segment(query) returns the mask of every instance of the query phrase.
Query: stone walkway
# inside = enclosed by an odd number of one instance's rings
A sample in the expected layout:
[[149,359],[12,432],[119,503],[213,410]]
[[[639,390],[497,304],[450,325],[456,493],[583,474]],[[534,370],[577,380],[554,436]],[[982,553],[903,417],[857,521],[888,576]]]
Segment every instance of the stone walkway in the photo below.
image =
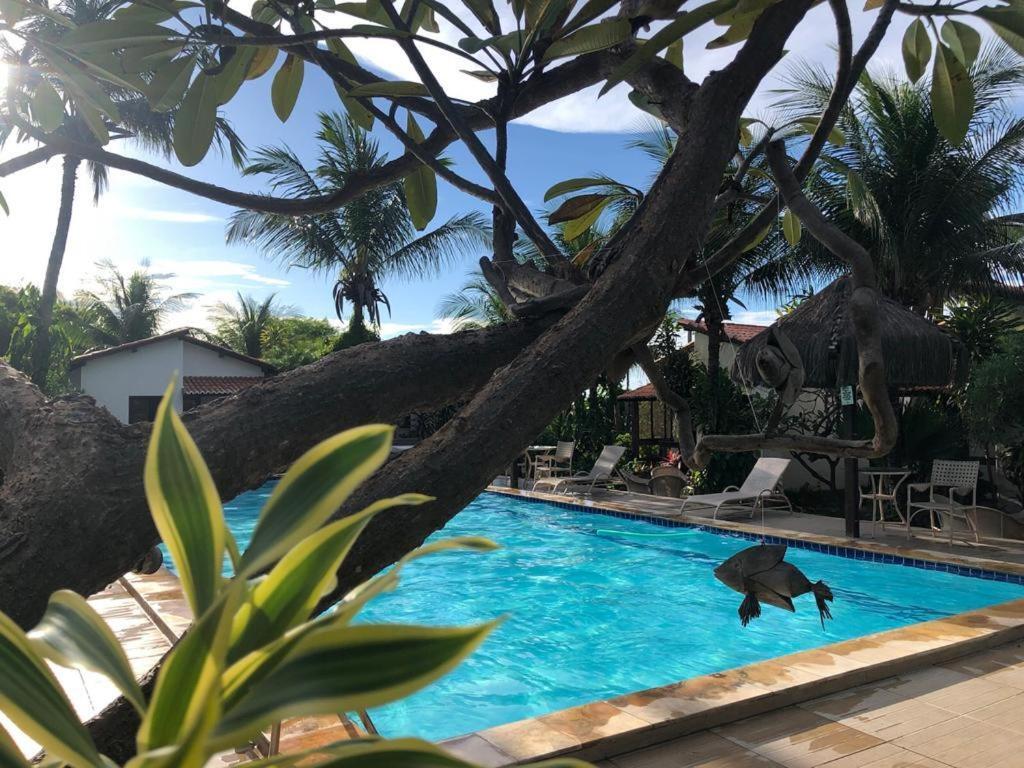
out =
[[1024,644],[1019,642],[775,711],[615,757],[598,764],[602,768],[862,768],[1024,768]]

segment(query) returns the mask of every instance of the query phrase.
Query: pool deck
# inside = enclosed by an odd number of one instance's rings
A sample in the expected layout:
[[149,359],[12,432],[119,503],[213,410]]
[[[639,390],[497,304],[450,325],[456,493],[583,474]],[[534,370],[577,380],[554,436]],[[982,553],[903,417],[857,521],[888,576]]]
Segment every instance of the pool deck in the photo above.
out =
[[[607,768],[657,768],[767,766],[854,768],[1024,766],[1024,599],[877,634],[491,728],[444,742],[445,747],[481,765],[500,766],[558,756],[581,757]],[[153,576],[130,575],[89,599],[125,647],[134,671],[141,677],[158,662],[192,620],[176,578],[163,569]],[[803,514],[769,513],[763,533],[823,546],[853,548],[879,556],[898,556],[1024,576],[1024,547],[1007,543],[981,547],[953,546],[925,535],[908,542],[901,530],[854,541],[842,536],[842,520]],[[491,489],[623,514],[665,518],[749,535],[762,533],[761,522],[678,515],[678,503],[644,496],[603,491],[584,499]],[[363,734],[346,716],[286,721],[282,732],[281,750],[287,753]],[[103,676],[54,668],[79,716],[86,718],[100,711],[117,693]],[[209,766],[243,763],[256,756],[251,752],[219,754]],[[25,755],[35,754],[36,744],[15,729],[8,728]]]

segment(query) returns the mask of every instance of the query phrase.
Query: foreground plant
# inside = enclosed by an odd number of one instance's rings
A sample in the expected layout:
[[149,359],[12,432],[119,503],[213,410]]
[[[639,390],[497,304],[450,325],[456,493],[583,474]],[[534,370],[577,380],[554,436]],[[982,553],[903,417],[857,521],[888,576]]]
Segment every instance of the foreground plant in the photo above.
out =
[[[497,622],[452,628],[393,625],[352,625],[352,620],[371,598],[395,586],[402,563],[444,549],[492,550],[494,543],[472,536],[435,543],[408,554],[398,566],[355,589],[329,615],[310,617],[356,538],[374,515],[390,507],[419,504],[430,498],[414,493],[381,500],[354,514],[328,523],[330,516],[361,482],[383,464],[391,450],[392,426],[372,425],[348,430],[313,447],[285,475],[263,508],[249,547],[241,553],[224,521],[219,496],[204,461],[172,406],[169,388],[154,422],[145,469],[145,486],[152,517],[175,562],[195,622],[164,661],[148,702],[132,674],[128,660],[109,628],[84,598],[70,590],[53,593],[43,619],[28,634],[0,613],[0,707],[18,728],[42,745],[51,764],[108,768],[115,763],[99,753],[46,662],[103,673],[140,714],[136,756],[126,764],[136,768],[203,766],[213,754],[239,746],[284,717],[338,713],[379,706],[411,694],[451,670],[482,642]],[[294,755],[276,756],[256,761],[253,765],[288,766],[321,752],[319,765],[333,766],[365,764],[459,766],[466,763],[418,739],[357,739]],[[0,767],[30,765],[0,727]],[[225,555],[230,559],[232,577],[222,576]]]

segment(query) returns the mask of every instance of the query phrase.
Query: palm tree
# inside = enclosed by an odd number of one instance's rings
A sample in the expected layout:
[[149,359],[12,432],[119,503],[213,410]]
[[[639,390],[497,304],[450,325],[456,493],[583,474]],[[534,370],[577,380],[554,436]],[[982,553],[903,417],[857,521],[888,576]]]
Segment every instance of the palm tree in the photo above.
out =
[[[83,159],[65,154],[62,163],[62,175],[58,215],[34,326],[36,330],[31,351],[30,375],[36,386],[43,386],[50,365],[51,327],[59,277],[69,234],[76,191],[77,173]],[[173,112],[155,112],[144,98],[132,90],[103,83],[103,87],[121,115],[119,125],[106,124],[105,128],[111,141],[128,141],[143,150],[169,158],[172,151]],[[61,0],[50,9],[73,23],[70,28],[58,23],[52,15],[39,15],[32,24],[32,34],[42,38],[58,39],[76,26],[109,19],[121,4],[107,0]],[[69,98],[62,124],[54,131],[81,142],[96,143],[96,138],[88,123],[89,116],[80,113],[75,101]],[[224,118],[218,118],[215,136],[216,146],[228,149],[236,165],[245,163],[245,146]],[[16,72],[45,71],[48,67],[42,62],[29,61],[30,67],[23,67],[22,54],[3,42],[0,54]],[[94,203],[109,186],[108,168],[102,164],[89,161],[87,167],[92,185]],[[0,147],[11,133],[0,129]],[[97,112],[90,119],[104,121]],[[60,84],[55,80],[49,84],[56,87]]]
[[435,314],[436,318],[452,321],[452,331],[458,331],[476,329],[500,324],[514,319],[511,313],[483,276],[478,272],[470,275],[466,283],[457,291],[443,297]]
[[79,292],[77,299],[87,319],[90,334],[95,344],[103,346],[113,346],[150,337],[157,333],[162,322],[169,313],[183,309],[189,300],[196,298],[197,294],[186,292],[163,297],[161,281],[171,275],[155,275],[149,272],[145,263],[142,269],[136,270],[127,277],[109,262],[101,262],[100,292]]
[[[401,183],[392,183],[371,191],[337,210],[318,215],[295,217],[241,210],[234,213],[227,231],[227,243],[249,243],[286,265],[333,273],[337,278],[333,290],[336,312],[341,320],[345,302],[352,304],[351,332],[368,334],[365,319],[376,329],[381,324],[380,306],[391,307],[379,284],[388,277],[421,278],[434,275],[467,251],[488,245],[489,235],[484,217],[476,213],[453,217],[437,228],[417,237],[407,206]],[[321,113],[318,137],[321,146],[316,167],[309,171],[290,148],[263,148],[256,153],[256,161],[245,168],[245,175],[268,175],[274,192],[296,197],[326,195],[344,186],[351,177],[371,174],[387,162],[376,141],[344,115]]]
[[[1024,273],[1024,217],[1012,215],[1023,185],[1019,170],[1024,154],[1024,121],[1010,112],[1007,97],[1024,79],[1024,69],[1014,53],[1002,45],[987,45],[969,72],[978,101],[967,138],[959,148],[948,143],[934,127],[929,82],[913,84],[889,74],[863,75],[839,124],[845,136],[845,145],[827,147],[808,185],[808,193],[831,220],[864,245],[872,255],[882,292],[917,312],[937,315],[952,298],[982,293]],[[828,74],[814,65],[792,69],[781,109],[790,114],[821,114],[832,84]],[[847,269],[814,239],[805,237],[793,248],[776,236],[774,242],[784,260],[805,271],[808,276],[831,279]]]
[[217,336],[224,344],[234,350],[255,358],[263,357],[273,329],[275,319],[284,314],[284,309],[275,300],[275,294],[271,294],[261,302],[250,295],[243,295],[240,291],[237,295],[237,304],[222,302],[218,303],[211,314],[211,318],[214,322]]

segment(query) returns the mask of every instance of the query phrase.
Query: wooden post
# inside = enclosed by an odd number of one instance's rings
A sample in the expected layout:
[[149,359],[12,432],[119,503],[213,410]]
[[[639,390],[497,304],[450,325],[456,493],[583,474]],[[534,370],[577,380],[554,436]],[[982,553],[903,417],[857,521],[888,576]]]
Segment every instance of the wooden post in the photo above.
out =
[[[838,367],[839,394],[842,413],[841,436],[845,439],[852,439],[855,431],[854,427],[857,410],[856,404],[857,368],[856,341],[852,338],[844,338],[841,344]],[[858,459],[843,459],[845,536],[852,538],[860,538],[859,513],[859,496]]]

